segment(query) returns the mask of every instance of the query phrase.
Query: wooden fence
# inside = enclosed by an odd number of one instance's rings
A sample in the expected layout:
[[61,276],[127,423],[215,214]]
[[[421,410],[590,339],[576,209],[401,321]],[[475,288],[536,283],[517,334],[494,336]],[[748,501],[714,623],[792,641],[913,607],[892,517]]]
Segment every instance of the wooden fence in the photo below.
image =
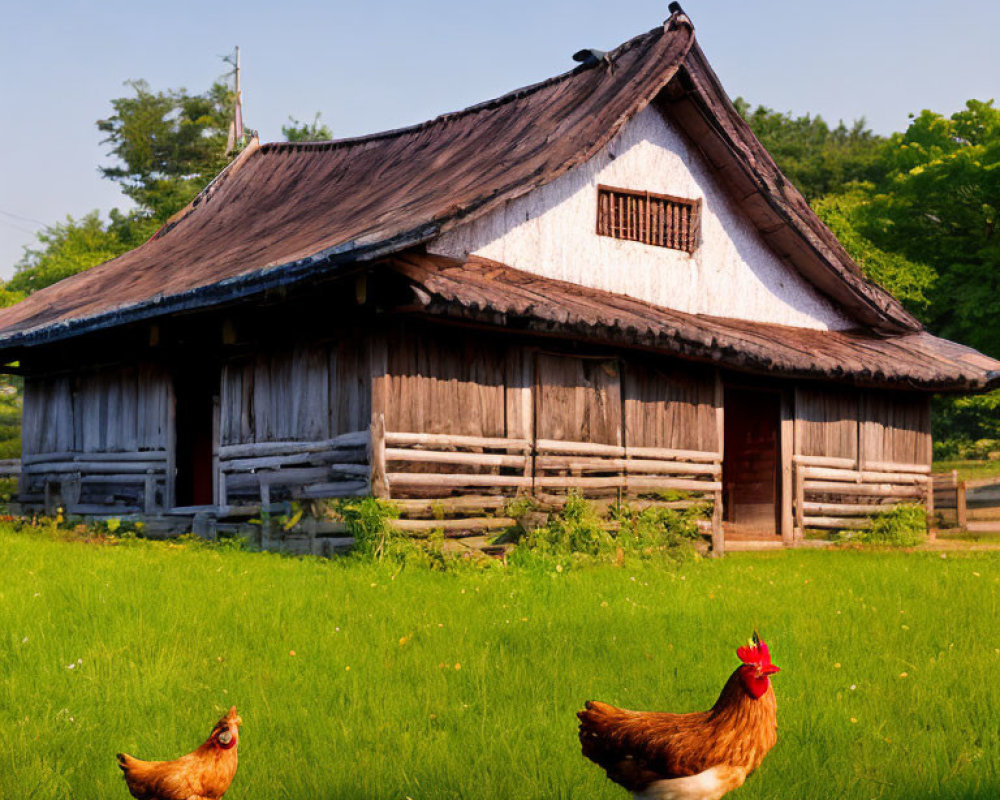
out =
[[51,514],[58,505],[70,513],[89,514],[150,513],[164,505],[167,491],[168,453],[164,450],[83,453],[67,452],[37,454],[23,457],[20,468],[21,484],[19,495],[21,502],[41,504]]
[[798,455],[793,457],[794,507],[796,538],[801,538],[805,529],[860,529],[869,526],[872,516],[902,503],[927,503],[929,519],[933,516],[934,495],[931,490],[930,467],[925,465],[872,462],[859,465],[856,459]]
[[225,509],[234,501],[259,500],[262,508],[270,508],[273,489],[278,488],[293,499],[330,498],[365,495],[370,493],[370,462],[371,436],[369,431],[356,431],[322,441],[299,441],[269,442],[224,446],[219,447],[217,452],[218,474],[218,505]]
[[953,528],[975,533],[1000,533],[1000,477],[990,477],[978,479],[959,479],[957,470],[948,472],[933,474],[934,505],[942,527]]
[[[591,498],[632,498],[674,491],[689,493],[691,498],[672,505],[712,501],[714,510],[713,538],[721,551],[721,455],[717,453],[649,448],[638,448],[557,440],[466,436],[390,431],[384,434],[385,448],[374,445],[373,490],[397,504],[407,518],[400,521],[401,528],[418,533],[436,528],[485,530],[509,526],[514,520],[493,516],[468,516],[503,508],[506,496],[529,494],[548,504],[562,503],[572,490]],[[442,513],[463,516],[454,520],[414,519],[409,517],[426,515],[432,505]]]

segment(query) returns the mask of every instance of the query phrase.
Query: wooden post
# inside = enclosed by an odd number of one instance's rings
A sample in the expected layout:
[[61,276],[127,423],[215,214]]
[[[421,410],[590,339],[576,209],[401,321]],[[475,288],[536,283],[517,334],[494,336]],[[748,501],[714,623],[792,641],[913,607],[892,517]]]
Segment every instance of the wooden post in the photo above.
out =
[[[223,505],[225,501],[221,498],[222,482],[222,477],[219,453],[221,441],[221,394],[215,394],[212,399],[213,403],[212,430],[212,464],[213,486],[213,498],[217,507]],[[218,377],[221,385],[221,370]]]
[[261,541],[260,545],[262,550],[267,550],[271,546],[272,534],[272,530],[270,486],[266,481],[261,481],[259,490],[260,494],[261,511],[260,515],[261,521]]
[[167,382],[167,400],[166,463],[165,467],[166,475],[164,494],[164,505],[167,510],[176,506],[176,455],[177,451],[176,420],[176,398],[171,380]]
[[[793,464],[793,482],[794,490],[793,511],[794,515],[793,530],[793,539],[797,541],[804,539],[804,479],[801,475],[801,470],[799,466]],[[802,440],[803,436],[803,429],[799,415],[805,407],[801,397],[801,391],[797,386],[793,393],[792,405],[793,419],[793,438],[792,455],[794,463],[794,457],[803,454]]]
[[926,510],[928,537],[928,541],[932,542],[936,541],[937,535],[937,527],[935,513],[934,482],[932,474],[927,482],[926,506]]
[[781,397],[780,448],[781,478],[781,494],[780,535],[785,546],[791,546],[794,542],[793,497],[793,465],[794,414],[792,406],[792,399],[788,392],[783,391]]
[[805,491],[804,484],[805,480],[801,466],[796,466],[794,473],[795,499],[794,502],[794,540],[800,540],[804,539],[804,507]]
[[390,495],[390,488],[387,481],[386,458],[385,425],[384,415],[379,414],[371,426],[370,433],[369,458],[371,495],[379,499],[388,499]]
[[[715,375],[714,402],[716,419],[717,451],[720,456],[720,470],[723,466],[725,457],[724,442],[724,389],[720,371],[716,368]],[[723,493],[720,489],[714,492],[712,526],[712,542],[713,556],[722,557],[725,553],[725,537],[723,521]]]
[[144,513],[149,514],[153,513],[155,502],[155,472],[151,469],[147,469],[144,484]]
[[44,479],[44,514],[47,516],[55,516],[55,507],[54,494],[51,481],[48,479]]
[[388,499],[390,495],[390,488],[387,481],[387,473],[385,457],[385,443],[386,420],[389,390],[388,361],[388,344],[385,330],[375,332],[371,339],[370,351],[371,401],[371,424],[369,430],[368,454],[370,471],[369,481],[371,495],[379,499]]
[[537,393],[537,353],[524,349],[521,353],[522,385],[521,396],[523,423],[524,427],[520,433],[529,443],[529,448],[525,455],[524,477],[531,479],[531,484],[528,490],[528,495],[534,496],[535,492],[534,480],[536,475],[537,437],[536,421],[537,409],[536,399]]
[[715,557],[722,557],[725,553],[725,541],[724,530],[722,522],[722,491],[718,490],[713,493],[712,536],[712,555]]
[[956,473],[956,505],[957,523],[960,529],[966,531],[968,526],[967,515],[967,484],[965,480],[957,481],[957,470]]

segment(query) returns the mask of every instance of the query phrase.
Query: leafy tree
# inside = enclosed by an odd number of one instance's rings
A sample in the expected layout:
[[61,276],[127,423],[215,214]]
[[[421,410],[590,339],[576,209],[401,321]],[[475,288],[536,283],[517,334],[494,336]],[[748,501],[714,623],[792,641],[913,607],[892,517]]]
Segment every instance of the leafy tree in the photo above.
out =
[[790,180],[811,201],[830,193],[839,191],[853,181],[877,181],[885,172],[882,154],[886,140],[868,129],[864,119],[855,120],[849,127],[842,122],[832,129],[821,116],[804,115],[797,117],[759,105],[753,109],[744,98],[736,98],[735,106]]
[[289,124],[282,126],[282,134],[288,142],[306,142],[325,141],[333,138],[333,134],[330,128],[320,121],[321,115],[318,111],[311,123],[303,122],[289,116]]
[[938,276],[935,270],[923,262],[910,259],[900,253],[880,248],[858,230],[865,220],[874,186],[869,183],[858,183],[840,193],[828,195],[813,202],[814,210],[834,233],[868,277],[887,289],[913,313],[919,316],[926,314]]
[[49,226],[37,234],[40,247],[26,248],[25,254],[15,268],[15,275],[3,286],[6,292],[29,294],[88,268],[113,258],[131,248],[141,241],[141,232],[151,231],[154,226],[151,220],[133,219],[113,210],[111,220],[107,225],[101,220],[96,210],[79,219],[68,216],[64,222]]
[[117,163],[100,168],[103,176],[120,184],[123,193],[138,205],[131,213],[114,209],[105,223],[96,211],[49,226],[38,234],[38,245],[27,249],[6,289],[16,293],[30,293],[71,275],[108,260],[141,244],[169,217],[184,207],[228,162],[226,148],[234,95],[224,84],[216,83],[204,94],[192,95],[182,89],[154,93],[144,81],[127,82],[134,94],[112,100],[114,114],[96,124]]
[[119,163],[101,168],[102,175],[119,183],[125,195],[137,203],[141,212],[162,221],[185,206],[228,162],[227,137],[233,113],[234,95],[226,85],[216,82],[206,93],[193,95],[182,89],[154,93],[144,80],[127,82],[135,95],[112,100],[114,115],[97,123],[98,129],[107,135],[103,142],[111,146],[109,153]]
[[1000,209],[1000,111],[989,102],[970,100],[964,110],[947,117],[926,110],[914,119],[906,132],[892,136],[884,156],[889,170],[883,182],[868,189],[868,198],[855,215],[856,230],[879,248],[928,264],[938,275],[924,320],[936,333],[968,344],[994,356],[1000,356],[1000,241],[996,230]]

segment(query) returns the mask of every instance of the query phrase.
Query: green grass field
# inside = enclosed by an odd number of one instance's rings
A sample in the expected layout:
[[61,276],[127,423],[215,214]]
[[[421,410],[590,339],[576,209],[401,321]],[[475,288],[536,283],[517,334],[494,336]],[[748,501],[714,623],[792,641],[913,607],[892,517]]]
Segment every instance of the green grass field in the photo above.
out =
[[0,528],[0,798],[128,798],[113,756],[122,749],[143,757],[175,757],[201,743],[217,715],[236,702],[244,719],[240,770],[226,800],[297,798],[626,798],[579,754],[574,711],[592,696],[629,707],[683,711],[709,707],[736,662],[734,650],[758,626],[783,671],[775,680],[779,709],[779,744],[736,798],[996,798],[1000,792],[1000,553],[785,552],[735,555],[670,567],[659,564],[444,572],[140,542],[110,545],[74,543]]

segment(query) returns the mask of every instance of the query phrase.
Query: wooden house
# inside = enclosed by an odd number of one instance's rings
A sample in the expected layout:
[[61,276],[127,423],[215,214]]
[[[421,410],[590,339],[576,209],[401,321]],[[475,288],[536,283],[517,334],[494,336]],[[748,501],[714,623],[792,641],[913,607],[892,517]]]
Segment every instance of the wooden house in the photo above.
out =
[[848,527],[890,503],[929,501],[931,393],[980,391],[1000,383],[1000,362],[930,334],[886,291],[869,281],[778,168],[737,113],[700,49],[689,19],[678,8],[664,24],[560,76],[414,127],[334,142],[251,144],[185,209],[138,249],[45,289],[0,313],[2,361],[25,376],[21,501],[28,509],[60,504],[75,513],[222,517],[285,499],[372,495],[399,500],[411,527],[490,528],[508,496],[528,493],[552,503],[574,490],[596,498],[682,503],[703,497],[714,504],[713,546],[746,532],[792,545],[808,527]]

